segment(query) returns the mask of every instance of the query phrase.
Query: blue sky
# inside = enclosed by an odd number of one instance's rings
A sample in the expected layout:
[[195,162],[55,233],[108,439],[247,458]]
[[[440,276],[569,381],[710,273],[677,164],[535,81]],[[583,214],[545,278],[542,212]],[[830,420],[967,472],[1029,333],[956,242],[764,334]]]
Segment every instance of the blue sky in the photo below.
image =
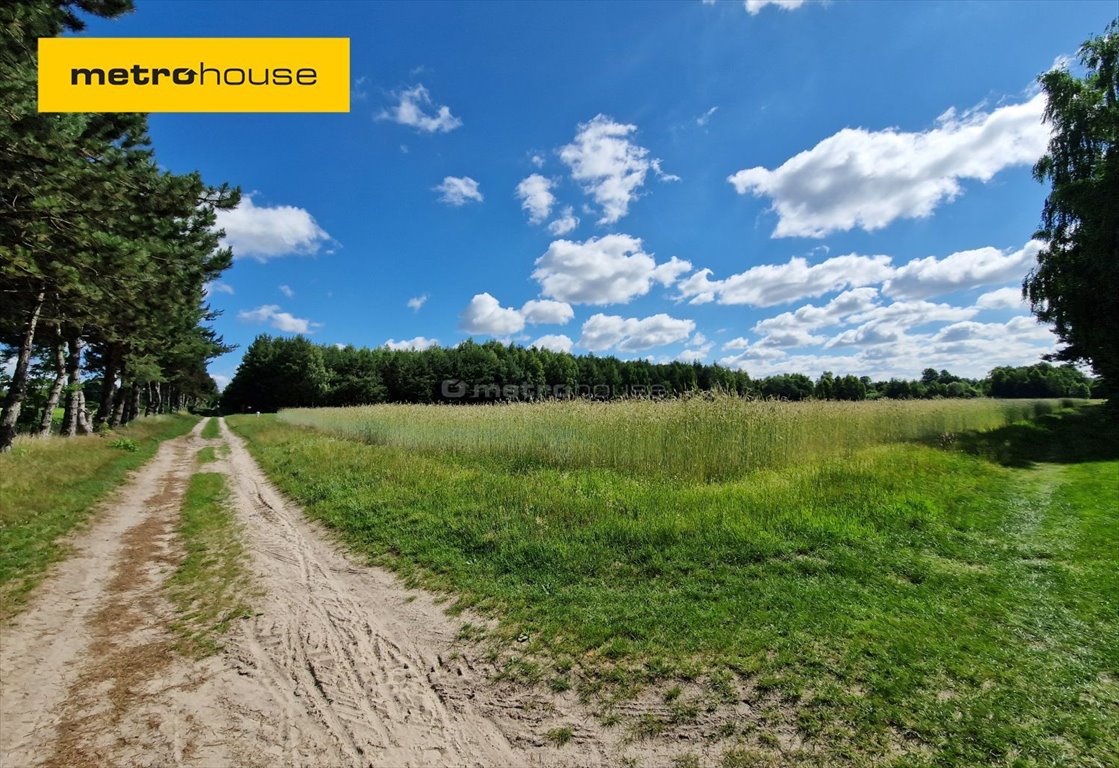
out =
[[[159,114],[150,120],[154,144],[163,166],[241,185],[248,199],[221,222],[238,259],[209,295],[221,334],[243,349],[257,333],[306,333],[321,343],[412,346],[490,338],[632,358],[716,361],[761,376],[783,371],[914,377],[927,365],[979,376],[995,365],[1033,363],[1056,343],[1018,301],[1018,288],[1037,250],[1031,242],[1046,190],[1029,173],[1047,140],[1035,77],[1072,54],[1115,15],[1115,2],[991,3],[785,2],[504,3],[139,2],[135,12],[117,21],[94,21],[84,34],[94,36],[349,36],[353,90],[350,114]],[[210,365],[220,383],[236,370],[240,349]]]

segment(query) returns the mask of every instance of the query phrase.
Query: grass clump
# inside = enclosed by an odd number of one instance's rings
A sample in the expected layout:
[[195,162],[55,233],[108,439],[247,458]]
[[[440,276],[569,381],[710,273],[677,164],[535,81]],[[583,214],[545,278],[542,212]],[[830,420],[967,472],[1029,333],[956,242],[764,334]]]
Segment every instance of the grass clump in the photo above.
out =
[[558,727],[548,731],[546,737],[554,746],[561,747],[570,742],[573,737],[573,730],[569,727]]
[[234,514],[228,505],[224,475],[206,472],[196,474],[192,477],[183,501],[179,531],[186,555],[168,581],[168,594],[179,615],[172,625],[180,636],[179,649],[190,656],[205,656],[220,649],[220,638],[233,620],[250,616],[247,600],[251,590],[245,555]]
[[[0,455],[0,621],[19,610],[29,592],[41,579],[48,566],[62,557],[66,550],[60,539],[86,520],[97,503],[123,482],[128,472],[139,467],[152,457],[161,442],[189,432],[197,423],[198,419],[185,413],[142,418],[115,432],[77,437],[41,439],[28,437],[18,437],[11,452]],[[125,440],[136,450],[116,448],[113,444]]]
[[204,439],[220,439],[221,436],[219,422],[217,418],[212,417],[208,418],[201,431],[201,437]]
[[[816,745],[833,765],[906,755],[944,765],[1115,763],[1119,756],[1118,679],[1119,673],[1119,498],[1119,434],[1096,407],[971,434],[964,430],[948,449],[934,444],[886,442],[712,481],[707,472],[685,477],[602,466],[590,455],[565,462],[515,461],[485,448],[436,451],[339,437],[339,433],[295,427],[274,417],[229,419],[277,485],[358,551],[414,581],[502,619],[495,636],[510,638],[507,653],[516,652],[515,636],[527,626],[542,657],[579,659],[571,675],[578,689],[602,697],[662,680],[693,680],[707,691],[667,715],[687,723],[701,703],[750,703],[763,733],[788,732]],[[655,736],[669,725],[662,717],[628,726],[639,739]],[[543,670],[519,658],[508,677],[537,683]],[[664,419],[678,418],[677,404],[668,403]],[[821,430],[837,423],[822,409]]]
[[207,446],[202,448],[197,452],[196,457],[199,464],[213,463],[217,461],[216,447],[212,446]]

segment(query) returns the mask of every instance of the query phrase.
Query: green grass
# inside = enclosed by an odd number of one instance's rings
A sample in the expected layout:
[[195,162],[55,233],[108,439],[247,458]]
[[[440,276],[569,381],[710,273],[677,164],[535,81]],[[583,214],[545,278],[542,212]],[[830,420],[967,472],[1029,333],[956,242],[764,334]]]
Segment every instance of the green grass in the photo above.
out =
[[[457,595],[456,607],[473,606],[502,620],[491,642],[504,643],[509,679],[553,680],[560,671],[593,696],[628,695],[659,680],[697,680],[715,702],[746,696],[753,712],[751,749],[774,753],[776,732],[793,732],[813,749],[786,758],[822,764],[973,765],[1110,765],[1119,760],[1119,432],[1097,406],[983,432],[923,434],[928,442],[854,446],[712,482],[712,472],[646,472],[598,466],[590,453],[567,461],[518,460],[481,440],[477,451],[369,443],[285,423],[276,417],[229,418],[271,478],[351,547],[419,584]],[[635,738],[651,738],[696,714],[689,700],[668,717],[628,725]],[[820,403],[815,423],[790,403],[801,431],[840,424]],[[401,407],[395,421],[430,418],[419,408]],[[778,426],[802,445],[824,442]]]
[[139,467],[153,456],[160,442],[187,433],[197,422],[197,418],[189,415],[170,415],[140,419],[127,427],[106,435],[47,439],[19,437],[10,453],[0,455],[0,621],[19,610],[29,592],[42,578],[48,566],[63,556],[67,550],[60,539],[85,520],[97,502],[122,483],[127,473]]
[[169,595],[179,614],[172,626],[180,636],[179,650],[197,658],[220,650],[220,638],[232,621],[251,615],[247,603],[252,591],[239,530],[233,513],[228,506],[224,475],[217,473],[198,473],[192,477],[184,498],[179,529],[186,555],[168,581]]
[[220,439],[221,435],[218,419],[213,417],[208,418],[201,431],[201,437],[204,439]]
[[196,457],[199,464],[211,463],[217,461],[218,456],[217,455],[215,446],[207,446],[202,448],[197,452]]

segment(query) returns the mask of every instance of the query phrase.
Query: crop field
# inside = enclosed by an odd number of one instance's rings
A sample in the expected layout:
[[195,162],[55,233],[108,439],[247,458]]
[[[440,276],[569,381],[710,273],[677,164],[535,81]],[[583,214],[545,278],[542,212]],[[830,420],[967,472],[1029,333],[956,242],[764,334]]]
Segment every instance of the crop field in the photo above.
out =
[[[935,764],[1114,764],[1119,758],[1119,498],[1116,429],[1095,406],[1064,410],[1058,402],[759,403],[700,399],[661,403],[559,403],[486,407],[394,406],[293,411],[228,419],[273,480],[351,547],[417,584],[452,595],[452,610],[472,608],[500,621],[485,637],[502,678],[562,691],[571,688],[600,707],[602,721],[631,729],[635,738],[670,732],[704,713],[729,711],[710,735],[742,746],[743,761],[778,750],[789,762]],[[669,703],[666,716],[627,724],[615,713],[624,701],[652,691]],[[463,638],[482,632],[465,621]]]
[[637,400],[621,403],[605,403],[582,400],[469,407],[380,405],[351,408],[290,409],[280,415],[283,422],[319,429],[366,443],[462,457],[485,457],[574,469],[611,469],[619,472],[704,481],[734,479],[751,470],[775,468],[844,455],[872,446],[939,437],[969,430],[990,429],[1055,410],[1058,400],[964,400],[849,402],[806,402],[748,401],[740,398],[714,396],[659,401]]

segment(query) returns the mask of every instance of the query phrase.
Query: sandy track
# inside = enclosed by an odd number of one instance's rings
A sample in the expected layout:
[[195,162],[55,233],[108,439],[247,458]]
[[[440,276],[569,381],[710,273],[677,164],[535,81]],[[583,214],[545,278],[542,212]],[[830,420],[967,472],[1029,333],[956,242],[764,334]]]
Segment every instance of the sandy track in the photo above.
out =
[[[74,555],[56,567],[24,611],[0,631],[0,765],[397,766],[541,766],[615,764],[618,756],[570,695],[565,705],[551,696],[496,688],[453,640],[461,620],[449,619],[428,593],[406,589],[389,572],[356,564],[272,488],[240,440],[221,423],[226,456],[205,470],[225,471],[260,591],[252,600],[257,615],[239,623],[226,635],[224,652],[197,662],[176,654],[163,583],[181,556],[175,527],[197,450],[208,443],[195,431],[165,444],[73,542]],[[558,724],[573,728],[575,739],[560,751],[545,742],[544,733]]]

